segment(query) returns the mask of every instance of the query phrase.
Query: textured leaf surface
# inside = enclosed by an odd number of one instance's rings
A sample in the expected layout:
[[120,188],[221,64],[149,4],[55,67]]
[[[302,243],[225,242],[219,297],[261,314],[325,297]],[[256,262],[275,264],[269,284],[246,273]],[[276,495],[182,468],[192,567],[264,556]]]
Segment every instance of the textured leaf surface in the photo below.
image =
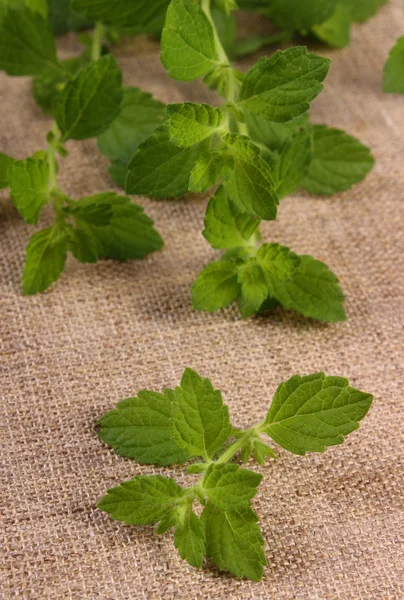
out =
[[309,135],[304,131],[300,131],[292,137],[287,139],[279,150],[279,154],[272,169],[272,175],[275,183],[277,194],[280,199],[294,192],[302,183],[309,170],[312,157],[311,154],[311,144]]
[[189,148],[180,148],[173,143],[164,129],[159,129],[139,146],[139,148],[128,165],[128,174],[126,184],[126,193],[140,195],[144,194],[155,198],[180,197],[188,191],[188,184],[191,173],[199,156],[209,149],[209,139]]
[[172,479],[157,475],[139,476],[116,487],[109,490],[96,506],[111,515],[116,520],[122,521],[128,524],[135,524],[144,525],[160,521],[164,517],[180,503],[184,493],[183,489]]
[[25,7],[9,8],[5,13],[4,17],[0,19],[0,68],[10,75],[21,76],[27,75],[33,76],[53,72],[59,73],[64,71],[57,61],[55,40],[45,19],[38,12]]
[[175,388],[173,399],[174,403],[171,423],[173,440],[180,447],[193,456],[201,456],[209,460],[214,454],[225,442],[231,434],[232,428],[229,419],[228,408],[224,405],[220,391],[214,389],[209,379],[203,379],[194,371],[188,368],[184,372],[180,386]]
[[271,283],[275,277],[279,281],[289,280],[293,279],[298,272],[300,264],[300,258],[287,247],[275,243],[273,244],[263,244],[259,249],[257,253],[257,261],[261,267],[265,275],[267,280]]
[[321,23],[330,17],[334,11],[339,0],[312,0],[308,1],[296,0],[271,0],[269,8],[269,15],[276,26],[289,31],[294,30],[305,30],[310,29],[313,25]]
[[235,464],[212,464],[209,467],[203,480],[203,487],[210,500],[219,508],[223,510],[230,510],[244,506],[248,506],[251,499],[256,495],[258,487],[262,479],[262,475],[248,469],[245,469]]
[[67,254],[68,240],[65,232],[59,232],[54,226],[46,229],[41,230],[32,236],[28,245],[26,252],[26,258],[23,276],[23,290],[25,295],[31,295],[46,290],[51,284],[57,280],[64,269]]
[[323,87],[321,83],[326,77],[330,64],[329,60],[308,52],[305,47],[294,47],[283,51],[278,50],[271,58],[261,58],[245,75],[241,88],[239,98],[239,106],[270,121],[285,122],[309,110],[309,103],[319,94]]
[[191,0],[172,0],[167,12],[166,20],[161,39],[161,59],[170,77],[182,81],[194,79],[206,74],[214,68],[218,63],[216,52],[213,28],[204,12]]
[[198,276],[194,282],[191,289],[192,301],[193,308],[210,312],[226,307],[236,300],[240,291],[240,286],[237,277],[237,268],[232,262],[221,260],[209,264]]
[[113,161],[119,161],[127,164],[142,142],[154,132],[156,128],[162,124],[164,117],[165,105],[140,89],[135,87],[130,87],[123,90],[123,97],[119,114],[112,122],[109,126],[98,138],[98,144],[100,151]]
[[314,125],[313,130],[313,138],[312,159],[308,173],[302,184],[305,189],[314,194],[331,194],[348,189],[365,178],[374,165],[374,160],[368,147],[355,138],[338,129],[330,128],[324,125]]
[[397,41],[390,52],[388,59],[385,64],[383,78],[383,91],[387,93],[399,93],[404,94],[404,36],[402,36]]
[[129,398],[118,403],[117,407],[103,416],[98,423],[100,427],[98,434],[103,441],[114,448],[117,454],[135,459],[138,463],[165,465],[185,462],[189,455],[171,440],[170,419],[172,415],[172,398],[168,391],[161,394],[149,391],[140,391],[137,398]]
[[251,508],[245,507],[225,512],[215,506],[212,502],[208,502],[201,517],[205,525],[207,544],[207,555],[212,558],[220,570],[227,570],[239,577],[246,577],[254,581],[258,581],[262,578],[263,568],[267,563],[264,551],[264,540],[258,522],[258,517]]
[[329,446],[343,443],[344,437],[359,427],[359,423],[367,413],[372,402],[373,396],[350,387],[348,380],[340,377],[326,377],[324,373],[318,373],[304,377],[297,375],[280,385],[277,390],[267,416],[265,431],[269,436],[286,449],[294,453],[303,455],[307,452],[322,452]]
[[246,245],[256,231],[261,221],[239,210],[228,198],[223,186],[221,186],[210,200],[207,209],[204,222],[205,226],[203,233],[204,236],[214,248],[223,249],[228,249]]
[[118,115],[122,98],[122,91],[121,87],[122,75],[115,58],[110,54],[103,57],[96,62],[81,70],[75,78],[67,84],[57,99],[54,108],[54,116],[61,132],[63,141],[70,139],[83,139],[96,136],[103,132]]
[[223,109],[212,107],[206,104],[198,104],[187,102],[181,104],[172,104],[167,106],[167,119],[165,126],[170,138],[177,146],[188,147],[200,142],[217,132],[223,120]]
[[251,258],[242,265],[238,267],[238,278],[241,288],[241,297],[239,300],[239,307],[243,317],[246,318],[257,312],[268,296],[269,292],[264,273],[262,269],[255,258]]
[[260,155],[260,150],[246,137],[235,134],[227,134],[224,139],[228,151],[234,162],[234,171],[230,178],[222,182],[229,198],[235,202],[238,207],[250,215],[255,215],[267,220],[276,219],[278,199],[270,169],[267,163]]
[[327,322],[345,321],[346,316],[343,304],[344,296],[339,286],[337,277],[330,271],[326,265],[310,256],[305,255],[299,257],[301,262],[299,270],[292,280],[280,281],[275,279],[271,280],[271,286],[270,295],[275,298],[287,309],[293,309],[305,316]]
[[186,517],[184,524],[177,526],[175,530],[174,539],[174,543],[182,559],[187,560],[188,563],[197,568],[201,568],[206,551],[205,546],[205,531],[202,521],[193,512],[189,512]]
[[145,33],[154,33],[159,31],[163,25],[166,10],[170,0],[135,0],[71,0],[73,10],[89,19],[122,29],[129,29],[134,32]]
[[28,158],[21,161],[14,161],[8,171],[12,199],[14,204],[24,219],[28,223],[37,223],[42,207],[47,204],[50,198],[48,188],[49,168],[46,160]]

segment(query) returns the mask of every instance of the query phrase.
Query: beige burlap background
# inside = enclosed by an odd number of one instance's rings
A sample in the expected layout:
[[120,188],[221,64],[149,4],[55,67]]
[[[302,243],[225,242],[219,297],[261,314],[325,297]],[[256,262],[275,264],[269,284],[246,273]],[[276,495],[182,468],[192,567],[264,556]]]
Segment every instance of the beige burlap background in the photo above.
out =
[[[277,222],[263,225],[264,239],[276,241],[325,261],[339,276],[346,295],[348,322],[325,326],[281,310],[269,317],[241,321],[235,307],[210,315],[190,309],[189,286],[203,266],[218,255],[200,236],[206,200],[194,197],[187,201],[155,201],[139,198],[166,240],[166,249],[142,262],[82,265],[71,259],[57,286],[47,293],[24,299],[19,288],[26,243],[35,228],[23,224],[5,191],[0,198],[1,336],[2,454],[1,458],[2,514],[1,598],[48,599],[295,599],[398,599],[404,597],[402,543],[403,534],[402,383],[403,251],[402,209],[404,190],[404,96],[381,94],[382,65],[394,40],[404,33],[404,17],[399,0],[395,1],[368,24],[355,28],[351,47],[340,51],[321,50],[334,61],[324,91],[313,106],[313,119],[346,129],[371,146],[378,163],[368,179],[351,191],[326,200],[298,193],[282,202]],[[152,527],[130,527],[118,524],[94,507],[106,489],[139,474],[154,471],[118,457],[99,441],[94,431],[95,420],[119,400],[143,388],[156,389],[176,385],[185,366],[192,366],[223,390],[234,424],[245,427],[262,417],[279,382],[298,372],[304,374],[320,370],[348,377],[355,386],[375,394],[374,406],[361,428],[342,446],[302,458],[282,452],[280,461],[263,466],[264,481],[254,504],[261,518],[269,564],[261,583],[236,580],[207,567],[197,572],[178,557],[169,534],[155,537]],[[0,149],[18,157],[25,157],[41,146],[50,124],[31,100],[29,79],[0,77],[1,116]],[[203,100],[205,92],[201,83],[184,86],[166,78],[155,48],[145,47],[136,56],[125,48],[120,57],[127,85],[140,85],[165,101]],[[74,197],[111,189],[104,159],[97,151],[94,141],[69,143],[70,156],[64,161],[59,183]],[[182,470],[154,469],[185,482]],[[45,210],[39,226],[46,226],[51,220],[51,208]]]

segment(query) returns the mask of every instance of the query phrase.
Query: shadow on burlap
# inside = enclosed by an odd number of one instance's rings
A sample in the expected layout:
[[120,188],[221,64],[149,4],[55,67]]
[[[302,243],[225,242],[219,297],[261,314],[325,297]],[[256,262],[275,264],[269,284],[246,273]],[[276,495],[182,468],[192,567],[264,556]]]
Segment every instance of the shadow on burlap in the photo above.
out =
[[[24,224],[4,191],[0,199],[1,281],[1,390],[4,407],[1,461],[3,540],[0,598],[49,599],[265,599],[402,599],[403,561],[399,546],[403,536],[402,382],[403,250],[402,208],[404,189],[404,97],[380,92],[382,66],[395,39],[404,32],[404,17],[398,0],[365,25],[354,29],[351,47],[340,51],[322,51],[334,60],[325,89],[312,108],[313,120],[345,129],[371,146],[378,163],[367,180],[352,190],[325,200],[298,193],[282,202],[277,223],[263,224],[264,239],[283,243],[299,253],[309,253],[326,262],[339,277],[346,296],[348,319],[344,324],[320,325],[280,309],[271,317],[241,321],[235,307],[212,315],[191,310],[189,286],[202,267],[217,256],[201,235],[206,199],[167,201],[138,200],[152,217],[167,243],[164,251],[139,262],[82,265],[71,259],[58,284],[50,292],[24,299],[19,288],[26,243],[35,229]],[[254,505],[261,518],[269,564],[262,582],[239,581],[207,567],[198,572],[181,560],[173,547],[171,534],[155,537],[152,527],[130,527],[114,522],[94,506],[107,489],[138,474],[154,471],[116,456],[96,438],[93,427],[97,418],[121,399],[145,388],[157,390],[177,384],[185,366],[192,366],[224,392],[235,425],[246,426],[263,417],[278,383],[298,372],[304,374],[320,370],[348,377],[353,385],[376,395],[370,415],[343,446],[331,448],[323,455],[293,456],[282,451],[280,460],[260,468],[265,478]],[[23,158],[42,146],[50,123],[31,101],[29,79],[1,77],[0,95],[2,108],[1,151]],[[206,93],[202,84],[182,85],[167,79],[155,48],[146,47],[137,57],[124,52],[120,57],[126,85],[140,85],[165,101],[202,100]],[[95,141],[70,142],[59,180],[63,189],[74,197],[111,189],[104,158],[97,152]],[[184,482],[183,470],[153,469]],[[51,209],[45,209],[38,228],[51,222]],[[61,43],[65,49],[73,45],[69,38]]]

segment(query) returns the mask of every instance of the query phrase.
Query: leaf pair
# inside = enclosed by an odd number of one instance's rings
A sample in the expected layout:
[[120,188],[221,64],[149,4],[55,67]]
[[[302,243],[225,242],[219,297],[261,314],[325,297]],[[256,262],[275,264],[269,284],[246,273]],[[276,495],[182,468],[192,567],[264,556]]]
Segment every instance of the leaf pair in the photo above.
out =
[[[239,577],[260,580],[265,566],[264,541],[256,515],[250,505],[262,478],[260,474],[229,462],[239,450],[246,461],[251,448],[261,464],[272,452],[259,437],[263,432],[294,454],[304,454],[308,451],[324,451],[327,446],[343,443],[346,435],[358,428],[358,423],[367,414],[373,397],[350,387],[347,380],[318,373],[305,377],[295,376],[279,386],[265,420],[244,432],[232,428],[220,392],[214,389],[211,382],[186,368],[179,387],[159,394],[147,391],[140,392],[137,398],[131,398],[119,403],[116,409],[105,414],[99,421],[99,436],[119,454],[133,458],[139,462],[165,465],[175,462],[182,463],[194,455],[205,459],[207,463],[190,465],[188,472],[203,474],[197,484],[183,489],[172,479],[157,475],[139,476],[110,490],[97,506],[115,518],[128,524],[159,523],[155,532],[161,534],[175,527],[174,542],[181,557],[197,568],[202,567],[204,555],[212,559],[220,570],[227,570]],[[200,518],[192,511],[195,499],[203,505]],[[233,437],[237,439],[229,445],[225,443]]]

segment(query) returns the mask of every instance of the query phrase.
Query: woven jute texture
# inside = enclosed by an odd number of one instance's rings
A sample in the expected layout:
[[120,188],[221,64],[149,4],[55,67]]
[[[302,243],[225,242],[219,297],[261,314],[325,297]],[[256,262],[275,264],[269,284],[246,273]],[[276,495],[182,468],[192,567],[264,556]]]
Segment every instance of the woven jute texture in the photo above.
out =
[[[201,235],[206,199],[194,197],[180,201],[137,199],[153,217],[166,242],[165,250],[141,261],[84,265],[69,259],[65,273],[49,293],[23,298],[20,283],[25,247],[34,227],[23,224],[5,190],[0,200],[2,454],[0,479],[2,513],[1,598],[48,599],[281,599],[398,599],[403,597],[403,529],[402,388],[403,247],[404,143],[404,97],[381,93],[382,66],[395,39],[404,33],[404,18],[400,0],[395,1],[367,24],[354,29],[351,47],[343,50],[319,50],[333,60],[325,90],[313,105],[312,119],[345,129],[371,146],[378,163],[366,181],[348,192],[324,200],[300,192],[282,201],[277,222],[263,224],[263,237],[324,260],[339,277],[346,296],[347,322],[324,326],[282,309],[266,317],[241,321],[235,307],[211,315],[191,310],[189,288],[196,275],[209,261],[218,257]],[[222,390],[235,426],[246,426],[262,419],[278,383],[296,373],[306,374],[320,370],[348,377],[353,385],[375,394],[374,405],[359,429],[343,445],[329,449],[325,454],[296,457],[281,450],[280,459],[259,469],[265,476],[254,506],[261,518],[268,560],[263,582],[254,583],[218,573],[210,564],[199,572],[182,561],[173,547],[171,533],[156,537],[152,527],[123,526],[94,507],[107,489],[142,472],[172,475],[181,483],[193,480],[180,469],[152,469],[116,456],[98,440],[94,428],[96,419],[120,400],[144,388],[157,390],[177,384],[186,365],[194,368]],[[21,159],[43,146],[49,122],[33,104],[29,79],[0,77],[1,118],[0,149]],[[209,99],[202,84],[181,85],[167,78],[160,63],[157,46],[143,45],[134,50],[125,46],[119,54],[126,85],[139,85],[167,102]],[[74,197],[112,189],[103,158],[92,141],[68,142],[70,156],[62,161],[60,186]],[[76,51],[74,36],[61,41],[61,51]],[[38,228],[51,223],[52,208],[45,209]],[[239,65],[246,69],[252,58]]]

